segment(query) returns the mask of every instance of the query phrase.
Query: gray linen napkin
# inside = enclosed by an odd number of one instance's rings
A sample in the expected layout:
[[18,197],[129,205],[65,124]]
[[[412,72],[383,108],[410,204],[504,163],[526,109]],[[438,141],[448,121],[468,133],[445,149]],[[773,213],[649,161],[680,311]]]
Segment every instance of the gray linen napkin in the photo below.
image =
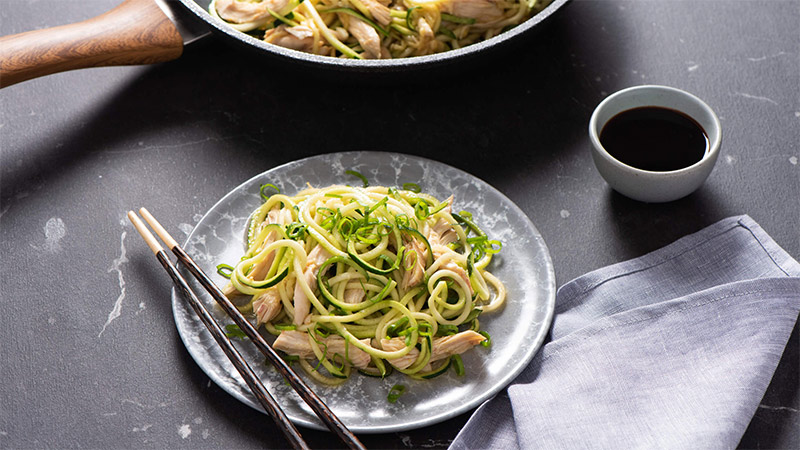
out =
[[608,448],[729,448],[737,446],[769,384],[800,311],[800,265],[783,250],[749,216],[731,217],[642,257],[594,271],[567,283],[558,290],[550,341],[541,350],[522,374],[505,390],[478,408],[451,445],[451,449]]

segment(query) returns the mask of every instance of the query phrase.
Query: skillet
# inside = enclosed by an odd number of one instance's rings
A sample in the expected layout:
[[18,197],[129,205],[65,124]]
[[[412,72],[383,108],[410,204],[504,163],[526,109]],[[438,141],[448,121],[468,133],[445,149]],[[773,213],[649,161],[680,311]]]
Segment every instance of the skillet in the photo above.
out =
[[182,54],[184,46],[212,34],[249,49],[257,55],[271,56],[286,63],[345,73],[379,74],[415,71],[449,65],[488,53],[517,41],[551,16],[570,0],[555,0],[543,10],[518,26],[491,39],[458,49],[426,56],[397,59],[365,60],[334,58],[305,53],[269,44],[230,28],[207,12],[208,0],[125,0],[119,6],[99,16],[77,23],[17,34],[0,38],[0,88],[34,78],[68,70],[101,66],[151,64],[176,59]]

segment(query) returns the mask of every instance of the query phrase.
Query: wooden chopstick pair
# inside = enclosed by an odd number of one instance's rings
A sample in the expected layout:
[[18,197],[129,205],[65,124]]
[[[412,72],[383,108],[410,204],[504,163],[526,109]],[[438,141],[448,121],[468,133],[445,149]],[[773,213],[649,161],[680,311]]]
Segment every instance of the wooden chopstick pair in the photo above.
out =
[[[366,450],[362,443],[273,349],[221,291],[150,213],[144,207],[139,210],[144,219],[179,260],[192,274],[278,371],[330,430],[339,436],[349,448]],[[133,211],[129,211],[128,218],[153,252],[227,356],[241,375],[261,404],[274,420],[294,448],[301,449],[309,448],[298,431],[266,388],[261,382],[184,279],[159,243],[145,225]]]

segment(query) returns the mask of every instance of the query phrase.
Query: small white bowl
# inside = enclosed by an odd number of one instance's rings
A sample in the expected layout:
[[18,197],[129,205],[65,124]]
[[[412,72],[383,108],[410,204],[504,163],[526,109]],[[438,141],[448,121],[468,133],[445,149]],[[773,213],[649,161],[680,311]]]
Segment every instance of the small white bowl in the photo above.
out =
[[[599,173],[614,190],[628,197],[639,201],[656,203],[673,201],[688,195],[701,186],[711,172],[719,155],[721,142],[721,125],[714,111],[705,103],[695,96],[679,89],[664,86],[644,85],[624,89],[609,96],[600,103],[594,111],[589,122],[589,133],[592,145],[592,157]],[[695,120],[703,129],[708,137],[709,147],[701,160],[694,164],[678,170],[657,172],[639,169],[626,164],[611,156],[601,144],[599,139],[602,129],[610,119],[622,112],[635,108],[649,106],[669,108],[683,113]]]

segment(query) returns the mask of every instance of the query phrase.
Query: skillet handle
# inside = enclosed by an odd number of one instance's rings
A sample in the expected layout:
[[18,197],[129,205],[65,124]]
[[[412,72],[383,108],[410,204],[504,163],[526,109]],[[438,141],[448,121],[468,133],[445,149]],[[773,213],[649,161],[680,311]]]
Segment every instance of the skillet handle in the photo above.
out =
[[153,0],[125,0],[122,4],[99,16],[77,23],[17,34],[0,38],[0,88],[37,77],[74,69],[103,66],[147,64],[171,60],[179,57],[183,50],[183,41],[176,27]]

